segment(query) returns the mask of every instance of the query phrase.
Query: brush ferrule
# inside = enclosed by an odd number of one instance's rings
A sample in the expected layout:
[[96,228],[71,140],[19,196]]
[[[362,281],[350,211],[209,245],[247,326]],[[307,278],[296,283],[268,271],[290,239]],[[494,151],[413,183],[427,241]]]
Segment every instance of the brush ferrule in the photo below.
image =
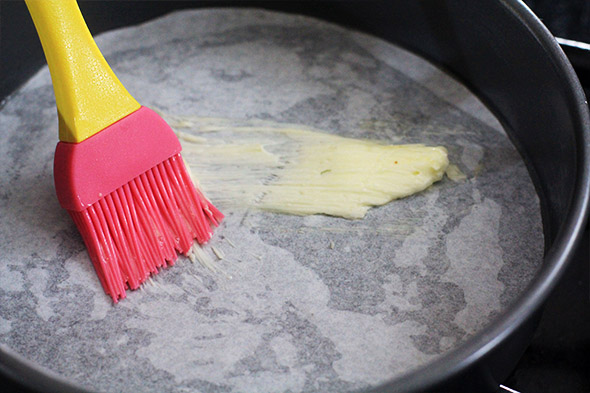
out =
[[104,129],[97,134],[79,143],[59,142],[56,149],[54,165],[54,178],[58,199],[62,207],[70,211],[82,211],[103,197],[181,151],[181,146],[174,132],[164,120],[152,110],[142,106],[141,108]]

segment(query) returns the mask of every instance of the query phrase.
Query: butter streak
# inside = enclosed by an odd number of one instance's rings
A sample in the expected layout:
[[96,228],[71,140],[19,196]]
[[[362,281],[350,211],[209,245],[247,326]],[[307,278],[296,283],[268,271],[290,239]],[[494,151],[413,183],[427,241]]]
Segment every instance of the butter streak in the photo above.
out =
[[166,116],[169,123],[176,129],[183,148],[183,155],[204,192],[221,207],[243,207],[296,215],[324,214],[353,219],[363,218],[369,209],[423,190],[442,178],[449,164],[446,149],[440,146],[432,147],[420,144],[388,145],[372,141],[342,137],[298,125],[280,124],[268,121],[254,120],[240,122],[227,119],[218,119]]

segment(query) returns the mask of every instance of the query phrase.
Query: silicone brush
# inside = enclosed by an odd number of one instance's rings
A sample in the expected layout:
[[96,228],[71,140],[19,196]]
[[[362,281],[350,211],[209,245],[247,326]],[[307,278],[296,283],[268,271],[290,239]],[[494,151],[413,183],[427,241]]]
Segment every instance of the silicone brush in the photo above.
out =
[[175,133],[155,112],[139,104],[127,91],[112,71],[93,40],[75,0],[25,0],[41,41],[53,83],[59,122],[59,141],[55,150],[54,175],[57,196],[61,206],[68,211],[82,236],[102,286],[115,303],[126,296],[126,289],[137,289],[150,275],[158,273],[160,268],[173,265],[179,253],[188,254],[194,240],[203,244],[211,238],[213,229],[224,217],[193,184],[180,154],[181,147]]

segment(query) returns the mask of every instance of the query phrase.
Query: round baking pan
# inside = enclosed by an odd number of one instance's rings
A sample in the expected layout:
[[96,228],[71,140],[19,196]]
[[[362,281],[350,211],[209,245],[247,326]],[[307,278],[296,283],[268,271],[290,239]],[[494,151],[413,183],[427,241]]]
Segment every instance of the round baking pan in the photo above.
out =
[[[534,279],[510,307],[483,330],[460,346],[431,363],[375,389],[379,391],[397,392],[446,391],[453,392],[494,391],[510,372],[528,344],[545,300],[561,276],[583,231],[587,216],[590,185],[590,122],[583,92],[569,63],[553,37],[536,17],[519,1],[482,0],[477,2],[454,0],[443,1],[429,0],[411,2],[394,0],[370,2],[196,2],[131,2],[134,12],[121,12],[128,4],[88,2],[81,7],[93,32],[138,22],[178,7],[207,6],[253,6],[309,15],[365,32],[402,46],[421,55],[449,71],[473,91],[496,115],[524,160],[534,183],[540,200],[545,242],[545,254],[542,266]],[[73,392],[82,390],[57,376],[49,373],[4,347],[0,347],[0,371],[26,386],[39,391]],[[31,75],[27,73],[41,65],[41,55],[32,52],[20,68],[22,75],[11,75],[12,89]],[[104,15],[115,15],[106,21]]]

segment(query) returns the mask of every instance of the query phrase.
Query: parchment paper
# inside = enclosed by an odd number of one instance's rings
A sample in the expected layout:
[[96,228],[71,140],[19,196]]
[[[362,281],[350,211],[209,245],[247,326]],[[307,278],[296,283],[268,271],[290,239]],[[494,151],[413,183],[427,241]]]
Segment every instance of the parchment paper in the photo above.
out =
[[[145,24],[103,34],[96,41],[127,89],[143,104],[176,115],[297,123],[347,136],[368,138],[395,143],[417,142],[448,147],[450,158],[468,177],[460,183],[445,179],[421,194],[371,210],[364,220],[351,221],[327,216],[298,217],[221,208],[228,216],[210,244],[226,254],[214,264],[223,271],[215,273],[184,258],[115,307],[102,290],[74,225],[56,201],[52,176],[53,149],[57,140],[57,120],[49,72],[45,68],[5,102],[0,112],[0,321],[0,343],[72,381],[100,391],[185,392],[343,392],[375,386],[444,354],[483,328],[518,296],[533,276],[542,259],[542,236],[539,204],[523,162],[492,115],[466,89],[426,61],[378,39],[309,18],[254,10],[220,10],[180,11]],[[209,245],[203,250],[215,259]]]

